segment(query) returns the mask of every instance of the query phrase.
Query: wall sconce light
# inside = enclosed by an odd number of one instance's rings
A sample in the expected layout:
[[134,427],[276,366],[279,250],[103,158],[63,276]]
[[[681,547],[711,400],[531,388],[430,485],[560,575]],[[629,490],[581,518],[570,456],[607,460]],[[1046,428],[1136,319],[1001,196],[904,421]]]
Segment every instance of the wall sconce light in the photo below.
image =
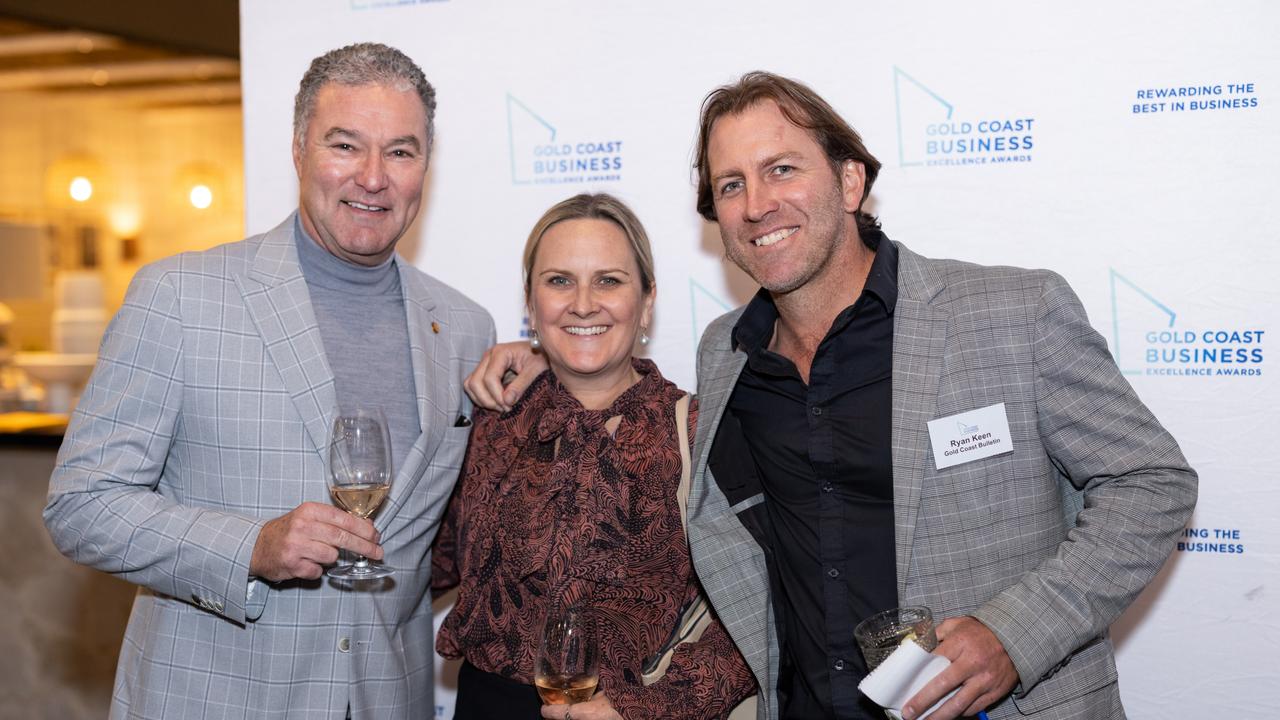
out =
[[139,254],[139,237],[142,221],[140,209],[135,205],[124,203],[117,203],[109,208],[107,212],[107,222],[111,232],[120,240],[120,260],[128,262],[137,261]]
[[85,153],[76,153],[64,157],[52,164],[46,172],[46,202],[52,208],[76,208],[99,204],[104,198],[108,179],[102,165],[92,156]]
[[213,192],[207,185],[201,184],[197,184],[192,187],[188,195],[189,201],[194,208],[203,210],[208,208],[213,203]]
[[191,163],[182,167],[178,172],[175,185],[182,198],[183,203],[196,210],[207,210],[222,199],[224,188],[221,169],[207,163]]
[[87,201],[92,197],[93,191],[93,185],[89,178],[82,176],[76,176],[69,182],[68,193],[71,199],[77,202],[82,203]]

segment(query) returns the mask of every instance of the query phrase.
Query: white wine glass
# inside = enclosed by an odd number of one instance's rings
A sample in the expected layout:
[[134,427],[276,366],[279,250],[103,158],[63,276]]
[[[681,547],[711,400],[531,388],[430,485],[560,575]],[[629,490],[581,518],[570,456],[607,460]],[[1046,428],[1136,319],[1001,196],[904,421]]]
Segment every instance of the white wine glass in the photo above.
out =
[[[387,422],[379,407],[360,406],[340,409],[335,416],[330,439],[328,478],[330,493],[337,506],[358,517],[368,518],[376,512],[389,493],[392,479],[391,445]],[[394,575],[392,568],[371,564],[365,556],[359,554],[354,564],[329,568],[327,576],[349,580],[370,580]]]
[[598,685],[599,669],[595,628],[591,614],[579,607],[571,607],[558,612],[553,611],[549,614],[542,636],[535,669],[535,685],[543,702],[550,705],[571,704],[588,701],[593,695]]

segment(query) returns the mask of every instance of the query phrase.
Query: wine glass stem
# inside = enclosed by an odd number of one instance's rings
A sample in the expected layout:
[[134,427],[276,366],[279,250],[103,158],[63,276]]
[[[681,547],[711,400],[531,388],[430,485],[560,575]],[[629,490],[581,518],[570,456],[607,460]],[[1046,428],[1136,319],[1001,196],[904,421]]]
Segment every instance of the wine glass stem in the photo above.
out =
[[361,555],[357,555],[357,558],[353,565],[356,569],[361,570],[367,569],[369,566],[369,561],[365,556]]

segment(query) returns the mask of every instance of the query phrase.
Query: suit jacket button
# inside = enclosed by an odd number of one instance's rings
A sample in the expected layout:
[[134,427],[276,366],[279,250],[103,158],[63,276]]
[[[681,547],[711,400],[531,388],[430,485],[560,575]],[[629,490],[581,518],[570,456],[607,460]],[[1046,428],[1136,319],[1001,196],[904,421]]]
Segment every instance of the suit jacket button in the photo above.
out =
[[338,644],[338,648],[340,652],[346,653],[350,651],[350,647],[351,643],[349,638],[344,637],[339,640]]

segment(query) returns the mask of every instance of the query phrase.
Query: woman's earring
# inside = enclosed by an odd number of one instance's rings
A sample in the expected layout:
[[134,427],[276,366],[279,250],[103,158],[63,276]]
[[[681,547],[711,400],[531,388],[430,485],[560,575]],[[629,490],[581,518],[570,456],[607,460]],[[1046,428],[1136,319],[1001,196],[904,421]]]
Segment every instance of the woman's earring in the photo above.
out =
[[537,330],[530,329],[529,333],[530,337],[529,342],[531,348],[535,350],[539,349],[541,346],[541,342],[537,334]]
[[642,346],[648,346],[650,343],[650,339],[647,333],[646,329],[643,329],[639,338],[639,344]]

